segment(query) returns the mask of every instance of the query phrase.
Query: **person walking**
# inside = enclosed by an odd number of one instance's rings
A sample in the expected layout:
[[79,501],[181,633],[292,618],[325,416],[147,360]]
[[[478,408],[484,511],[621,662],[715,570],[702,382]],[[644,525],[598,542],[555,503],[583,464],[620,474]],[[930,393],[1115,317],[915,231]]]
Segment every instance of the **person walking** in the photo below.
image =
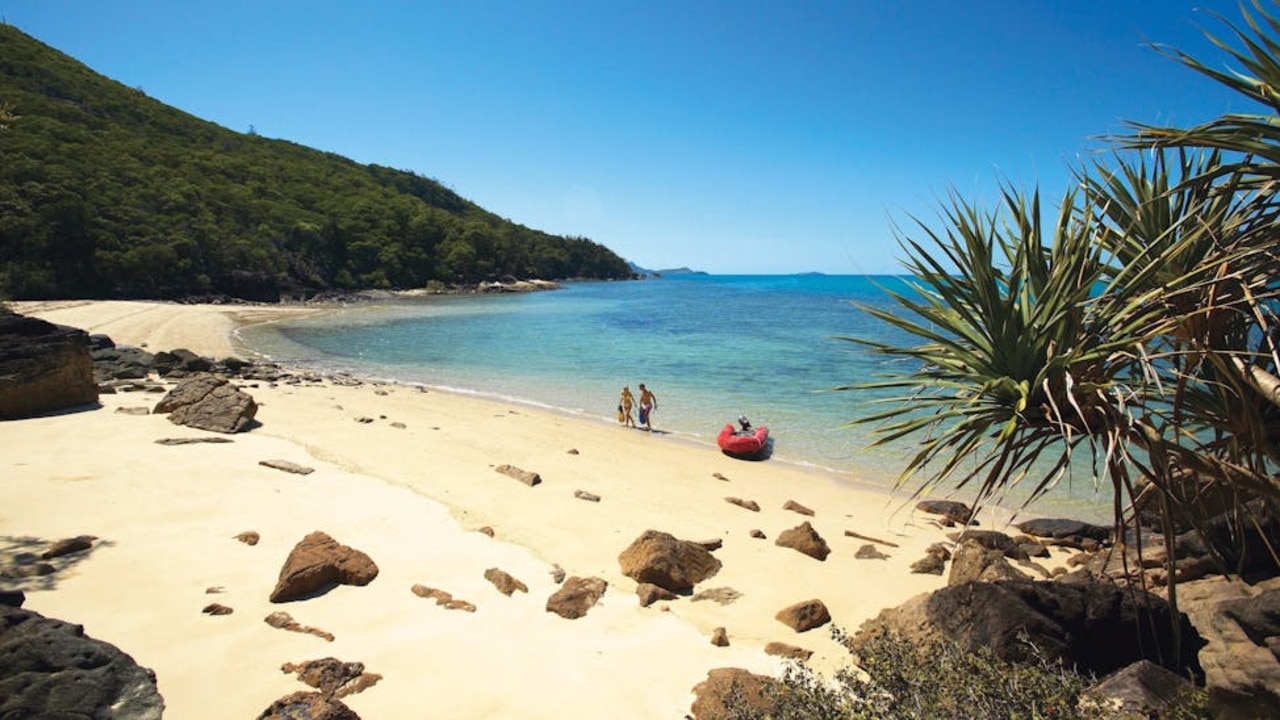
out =
[[652,431],[651,420],[652,411],[656,410],[657,404],[657,399],[655,394],[642,383],[638,385],[640,390],[639,409],[639,417],[640,423],[644,425],[647,431]]
[[635,427],[635,421],[632,414],[632,410],[635,402],[635,398],[628,386],[624,386],[621,394],[619,406],[619,421],[624,423],[625,427]]

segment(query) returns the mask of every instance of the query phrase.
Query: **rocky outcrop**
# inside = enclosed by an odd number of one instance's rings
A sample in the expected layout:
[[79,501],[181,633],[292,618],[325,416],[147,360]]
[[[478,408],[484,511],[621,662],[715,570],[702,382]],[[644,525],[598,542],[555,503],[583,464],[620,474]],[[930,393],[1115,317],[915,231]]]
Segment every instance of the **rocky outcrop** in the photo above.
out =
[[1186,613],[1207,643],[1199,654],[1211,703],[1218,717],[1235,718],[1280,717],[1280,577],[1251,586],[1240,580],[1218,576],[1178,585],[1178,607]]
[[295,546],[282,567],[277,583],[270,596],[270,602],[281,603],[302,599],[325,592],[340,584],[361,586],[366,585],[378,576],[378,566],[364,553],[341,544],[325,533],[317,531],[309,534]]
[[1151,594],[1103,582],[1068,583],[1025,581],[976,582],[948,587],[914,597],[902,605],[884,611],[862,625],[854,639],[855,649],[874,633],[883,629],[923,645],[945,637],[969,652],[986,646],[1004,661],[1026,661],[1033,645],[1049,660],[1059,659],[1101,677],[1139,660],[1147,658],[1181,675],[1189,669],[1200,674],[1196,653],[1204,642],[1183,615],[1179,619],[1180,646],[1184,655],[1180,660],[1171,656],[1175,643],[1171,633],[1171,612],[1167,602]]
[[790,548],[821,561],[825,560],[830,553],[830,549],[826,542],[816,531],[808,521],[796,527],[783,531],[775,541],[775,545]]
[[721,567],[721,562],[705,548],[697,543],[678,539],[667,533],[654,530],[647,530],[619,555],[618,560],[623,574],[639,583],[650,583],[674,593],[688,594],[696,584],[716,574]]
[[154,408],[153,413],[168,413],[171,422],[199,429],[230,434],[249,429],[257,410],[257,404],[250,395],[238,389],[225,379],[210,375],[199,375],[179,382]]
[[559,590],[549,597],[546,604],[546,610],[567,619],[575,619],[585,616],[604,594],[608,584],[605,580],[594,577],[575,577],[567,578]]
[[0,420],[23,418],[64,409],[92,405],[98,401],[97,385],[93,373],[87,333],[81,330],[52,324],[36,318],[0,311]]
[[164,706],[153,671],[139,666],[128,654],[107,643],[86,636],[81,627],[19,608],[0,605],[0,718],[133,718],[148,720],[162,718]]

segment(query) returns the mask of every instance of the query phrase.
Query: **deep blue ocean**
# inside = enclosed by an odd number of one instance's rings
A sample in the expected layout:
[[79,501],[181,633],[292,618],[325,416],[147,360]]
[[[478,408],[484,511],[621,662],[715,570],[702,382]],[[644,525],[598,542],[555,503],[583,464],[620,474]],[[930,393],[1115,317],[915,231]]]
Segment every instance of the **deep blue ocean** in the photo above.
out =
[[[834,470],[853,481],[892,487],[912,449],[906,445],[873,449],[871,427],[848,424],[875,411],[875,393],[833,390],[838,386],[874,380],[885,362],[839,336],[911,342],[854,304],[889,305],[884,289],[906,290],[906,279],[892,276],[732,276],[692,274],[629,282],[574,282],[557,291],[479,296],[438,296],[353,306],[338,313],[244,329],[242,339],[252,348],[277,361],[447,389],[541,406],[613,423],[622,386],[644,383],[659,397],[653,428],[714,447],[714,438],[723,425],[745,413],[755,425],[767,425],[774,442],[771,462],[790,462]],[[1077,477],[1031,508],[1031,512],[1100,520],[1109,519],[1109,500],[1096,498],[1090,477]]]

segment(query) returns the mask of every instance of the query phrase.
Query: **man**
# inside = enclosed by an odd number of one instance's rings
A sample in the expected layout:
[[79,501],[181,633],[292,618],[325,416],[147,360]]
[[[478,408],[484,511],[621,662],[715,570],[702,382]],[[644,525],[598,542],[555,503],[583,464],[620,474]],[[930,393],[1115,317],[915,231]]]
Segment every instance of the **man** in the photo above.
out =
[[640,391],[639,408],[639,421],[644,424],[647,431],[651,431],[651,412],[656,409],[657,403],[656,395],[646,387],[644,383],[639,384]]

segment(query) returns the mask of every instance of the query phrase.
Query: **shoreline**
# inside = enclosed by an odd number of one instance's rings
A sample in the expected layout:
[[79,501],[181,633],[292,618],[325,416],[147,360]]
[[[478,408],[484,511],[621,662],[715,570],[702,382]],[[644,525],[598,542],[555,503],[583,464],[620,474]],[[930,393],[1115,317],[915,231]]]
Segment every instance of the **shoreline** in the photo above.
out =
[[[85,626],[87,634],[117,645],[155,673],[174,717],[243,717],[304,686],[279,671],[281,664],[329,656],[362,663],[383,680],[345,702],[364,717],[391,717],[428,697],[443,717],[586,717],[610,706],[615,717],[681,717],[693,701],[692,689],[714,667],[736,667],[777,675],[785,663],[762,650],[771,641],[812,649],[814,667],[829,672],[849,659],[824,627],[798,634],[773,618],[784,607],[818,597],[828,606],[834,624],[850,632],[881,610],[946,584],[942,576],[911,574],[909,566],[951,531],[880,487],[854,488],[841,476],[783,463],[736,461],[679,436],[653,435],[551,409],[410,385],[369,381],[353,387],[326,382],[305,385],[238,383],[258,401],[260,426],[221,445],[160,446],[155,439],[206,435],[153,415],[128,415],[117,410],[153,405],[159,397],[104,395],[97,410],[8,422],[2,462],[11,478],[7,511],[0,512],[0,536],[48,541],[90,533],[100,541],[82,560],[27,588],[27,608]],[[14,310],[156,350],[231,347],[242,324],[335,308],[263,308],[76,301],[75,305],[13,303]],[[695,541],[719,540],[722,569],[694,590],[730,588],[739,596],[729,603],[683,597],[641,608],[633,581],[621,574],[617,556],[647,528]],[[291,547],[315,529],[370,555],[382,572],[367,587],[341,587],[306,601],[273,605],[266,598]],[[584,617],[570,622],[545,610],[557,566],[569,576],[598,577],[609,583],[605,595]],[[808,521],[832,548],[824,562],[773,544],[779,533]],[[334,642],[273,629],[262,618],[276,609],[337,636]],[[478,606],[475,613],[448,611],[409,592],[414,583],[441,588]],[[483,576],[494,566],[525,582],[529,591],[504,597]],[[541,475],[542,483],[530,488],[496,471],[504,463]],[[299,477],[258,465],[271,458],[315,468]],[[205,617],[199,607],[214,600],[236,609],[230,616]],[[855,553],[869,543],[887,557],[860,560]],[[250,529],[263,537],[253,548],[233,538]],[[987,510],[980,527],[1002,530],[1001,519]],[[713,647],[709,636],[722,626],[730,647]],[[725,501],[731,496],[759,503],[754,512]],[[788,500],[814,510],[812,517],[783,508]],[[847,535],[846,531],[887,541],[882,545]]]

